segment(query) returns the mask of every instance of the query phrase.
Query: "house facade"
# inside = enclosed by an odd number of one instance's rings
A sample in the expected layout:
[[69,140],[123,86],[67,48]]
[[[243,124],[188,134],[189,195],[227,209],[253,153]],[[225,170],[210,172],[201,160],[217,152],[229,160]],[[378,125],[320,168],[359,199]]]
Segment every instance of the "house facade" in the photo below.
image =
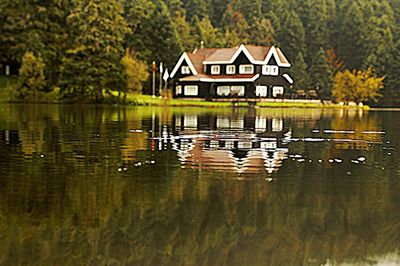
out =
[[210,99],[252,99],[275,98],[282,98],[288,88],[293,84],[293,80],[289,74],[290,64],[280,49],[273,46],[263,46],[243,45],[233,48],[205,48],[197,49],[190,53],[183,53],[170,75],[174,82],[173,96],[176,98]]

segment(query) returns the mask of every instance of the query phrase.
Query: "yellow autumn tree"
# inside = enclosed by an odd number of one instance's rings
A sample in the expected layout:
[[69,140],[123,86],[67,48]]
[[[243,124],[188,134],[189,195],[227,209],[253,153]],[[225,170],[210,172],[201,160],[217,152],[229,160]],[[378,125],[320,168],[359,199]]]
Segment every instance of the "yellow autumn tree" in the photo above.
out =
[[[146,81],[149,75],[146,63],[145,63],[137,58],[136,53],[128,49],[127,49],[125,54],[122,59],[122,63],[125,68],[125,73],[127,80],[127,91],[132,91],[132,92],[140,94],[142,91],[143,82]],[[124,95],[123,100],[125,103],[126,95],[126,91],[124,91]]]
[[377,98],[382,96],[378,91],[384,87],[383,83],[384,77],[376,77],[371,67],[366,70],[356,70],[350,71],[348,70],[337,72],[334,79],[333,90],[333,95],[337,101],[348,103],[349,102],[354,102],[359,103],[367,101],[377,101]]

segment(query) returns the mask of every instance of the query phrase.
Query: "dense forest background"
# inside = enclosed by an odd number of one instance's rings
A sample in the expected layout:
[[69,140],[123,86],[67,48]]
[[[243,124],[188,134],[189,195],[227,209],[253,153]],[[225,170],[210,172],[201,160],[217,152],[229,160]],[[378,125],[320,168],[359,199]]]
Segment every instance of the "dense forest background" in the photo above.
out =
[[292,64],[292,75],[297,83],[293,89],[317,89],[322,97],[330,98],[334,74],[340,71],[373,68],[377,76],[385,76],[380,104],[391,106],[400,104],[400,8],[400,0],[256,0],[252,1],[242,0],[73,0],[1,0],[0,5],[0,61],[20,64],[27,51],[31,53],[27,59],[33,67],[43,68],[43,79],[42,91],[50,91],[57,87],[64,96],[72,94],[91,95],[97,98],[102,98],[102,87],[123,91],[127,90],[124,66],[120,61],[128,48],[134,59],[145,62],[150,73],[152,61],[163,62],[170,70],[183,51],[192,51],[203,43],[205,47],[232,47],[240,44],[275,45],[282,49]]

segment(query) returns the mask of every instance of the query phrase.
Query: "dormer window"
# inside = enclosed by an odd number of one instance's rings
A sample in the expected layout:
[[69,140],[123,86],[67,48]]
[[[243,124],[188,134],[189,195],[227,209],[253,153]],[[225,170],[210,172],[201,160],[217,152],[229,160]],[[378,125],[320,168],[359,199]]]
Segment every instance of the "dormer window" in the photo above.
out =
[[226,74],[235,74],[236,70],[236,66],[234,65],[227,65],[226,68]]
[[190,70],[189,66],[182,66],[181,69],[181,74],[190,74],[191,73]]
[[218,65],[212,65],[211,68],[211,73],[212,75],[216,75],[220,74],[220,66]]
[[279,72],[279,70],[278,66],[270,65],[263,65],[262,68],[262,74],[265,75],[274,76],[278,76]]
[[247,65],[240,65],[239,70],[239,74],[253,74],[254,72],[254,66],[249,64]]

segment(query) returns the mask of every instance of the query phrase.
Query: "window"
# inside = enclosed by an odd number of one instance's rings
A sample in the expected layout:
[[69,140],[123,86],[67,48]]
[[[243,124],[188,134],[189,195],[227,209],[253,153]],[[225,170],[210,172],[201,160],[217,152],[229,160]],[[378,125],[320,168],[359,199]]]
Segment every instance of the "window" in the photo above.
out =
[[254,72],[254,66],[252,65],[240,65],[239,70],[239,74],[253,74]]
[[198,86],[196,85],[186,85],[184,88],[184,94],[187,96],[197,96],[198,94]]
[[262,68],[262,74],[265,75],[277,76],[279,74],[279,70],[278,66],[267,65],[263,65]]
[[190,74],[191,72],[189,66],[182,66],[181,69],[181,73],[184,74]]
[[[185,115],[184,118],[184,127],[187,128],[197,128],[198,123],[198,119],[196,115]],[[185,87],[186,89],[186,86]]]
[[256,86],[256,96],[259,97],[266,97],[267,95],[267,86]]
[[269,141],[267,142],[261,142],[260,144],[260,148],[265,149],[275,149],[277,148],[277,144],[276,141]]
[[283,120],[281,119],[272,119],[272,131],[275,132],[283,131]]
[[280,95],[283,95],[284,91],[284,88],[280,86],[275,86],[273,87],[272,96],[275,97],[276,97]]
[[236,70],[236,66],[234,65],[227,65],[226,68],[226,74],[235,74]]
[[217,119],[216,123],[217,129],[225,128],[229,128],[230,126],[230,122],[228,118],[226,117],[217,117]]
[[218,86],[217,89],[217,95],[220,96],[244,96],[245,94],[245,86]]
[[228,96],[230,93],[230,86],[218,86],[217,89],[217,95],[220,96]]
[[177,87],[176,85],[175,92],[176,95],[181,95],[182,93],[182,87],[183,86],[179,85]]
[[220,74],[220,66],[218,65],[212,65],[211,68],[211,74],[215,75]]
[[260,129],[265,130],[267,126],[267,119],[264,117],[256,117],[255,123],[255,127],[256,129]]
[[243,86],[231,86],[231,94],[237,96],[244,96],[245,92],[245,87]]
[[10,75],[10,67],[11,66],[7,65],[5,67],[5,75],[8,76]]

